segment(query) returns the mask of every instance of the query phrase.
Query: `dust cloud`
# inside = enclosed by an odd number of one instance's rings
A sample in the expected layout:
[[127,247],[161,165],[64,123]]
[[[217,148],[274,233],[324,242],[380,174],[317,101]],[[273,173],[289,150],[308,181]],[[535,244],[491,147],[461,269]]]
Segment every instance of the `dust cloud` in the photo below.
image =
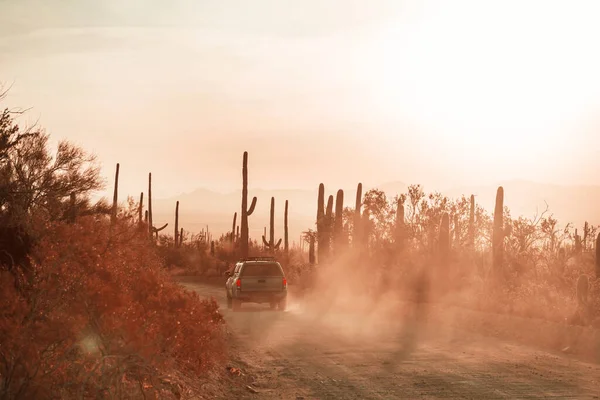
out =
[[[574,345],[570,327],[535,319],[482,311],[482,297],[487,293],[492,300],[503,287],[491,277],[490,268],[484,267],[483,273],[478,263],[458,262],[443,263],[435,257],[404,253],[397,256],[394,267],[383,268],[383,261],[374,256],[362,254],[358,250],[350,248],[330,262],[316,267],[310,278],[310,290],[300,290],[291,283],[287,311],[283,313],[259,310],[248,305],[235,317],[239,331],[259,347],[286,348],[303,342],[310,338],[321,345],[334,347],[345,346],[368,350],[384,349],[380,358],[382,369],[389,370],[410,359],[420,349],[431,343],[447,343],[458,352],[474,345],[462,340],[466,333],[499,338],[519,340],[526,343],[562,349]],[[600,360],[600,346],[594,347],[592,339],[587,345],[595,360]],[[486,343],[485,338],[476,345],[485,352]]]

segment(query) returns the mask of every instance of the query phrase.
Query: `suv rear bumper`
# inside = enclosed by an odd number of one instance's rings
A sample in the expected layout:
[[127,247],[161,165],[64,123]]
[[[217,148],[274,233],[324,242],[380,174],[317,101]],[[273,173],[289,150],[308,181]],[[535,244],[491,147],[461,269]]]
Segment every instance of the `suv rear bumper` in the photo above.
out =
[[279,302],[287,297],[287,290],[282,292],[235,292],[233,298],[243,302],[264,303]]

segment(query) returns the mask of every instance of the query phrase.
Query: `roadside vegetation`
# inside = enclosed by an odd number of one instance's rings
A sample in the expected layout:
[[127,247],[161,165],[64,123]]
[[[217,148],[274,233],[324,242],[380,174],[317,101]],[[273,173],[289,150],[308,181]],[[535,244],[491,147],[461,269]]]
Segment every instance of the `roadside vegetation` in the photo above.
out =
[[134,218],[134,209],[126,207],[115,210],[105,202],[92,203],[89,195],[103,187],[95,159],[83,150],[66,142],[61,142],[55,154],[51,154],[47,134],[37,127],[23,128],[16,123],[17,111],[4,109],[0,116],[0,399],[88,398],[179,398],[183,393],[198,391],[200,382],[208,377],[226,356],[224,343],[223,320],[215,301],[184,290],[171,279],[156,245]]

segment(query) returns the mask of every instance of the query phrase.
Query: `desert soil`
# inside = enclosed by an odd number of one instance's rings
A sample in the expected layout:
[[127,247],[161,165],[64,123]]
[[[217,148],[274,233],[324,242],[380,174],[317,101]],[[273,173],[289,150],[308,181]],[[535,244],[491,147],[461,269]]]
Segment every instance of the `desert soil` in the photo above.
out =
[[586,362],[564,353],[548,351],[527,345],[465,330],[460,326],[415,312],[414,305],[382,313],[339,308],[334,311],[308,299],[291,299],[287,312],[270,311],[267,305],[244,304],[240,313],[227,310],[224,287],[183,281],[187,288],[218,300],[231,332],[231,366],[240,370],[241,376],[231,375],[219,393],[212,393],[211,398],[246,399],[430,399],[434,398],[471,399],[538,399],[600,399],[600,363]]

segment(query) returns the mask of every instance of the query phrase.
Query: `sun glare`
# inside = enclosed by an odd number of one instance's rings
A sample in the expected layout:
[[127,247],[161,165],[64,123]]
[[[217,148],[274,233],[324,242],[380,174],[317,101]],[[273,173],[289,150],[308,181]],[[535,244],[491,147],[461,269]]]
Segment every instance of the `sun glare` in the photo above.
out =
[[509,157],[524,167],[534,154],[556,155],[572,137],[572,131],[579,121],[599,106],[600,82],[597,72],[600,66],[600,54],[593,50],[595,41],[600,35],[600,29],[595,19],[600,8],[600,2],[463,2],[436,2],[435,12],[427,12],[427,18],[398,16],[397,20],[381,29],[373,40],[365,72],[369,77],[369,88],[374,106],[389,117],[413,121],[423,134],[454,149],[474,153],[491,161],[496,158]]

